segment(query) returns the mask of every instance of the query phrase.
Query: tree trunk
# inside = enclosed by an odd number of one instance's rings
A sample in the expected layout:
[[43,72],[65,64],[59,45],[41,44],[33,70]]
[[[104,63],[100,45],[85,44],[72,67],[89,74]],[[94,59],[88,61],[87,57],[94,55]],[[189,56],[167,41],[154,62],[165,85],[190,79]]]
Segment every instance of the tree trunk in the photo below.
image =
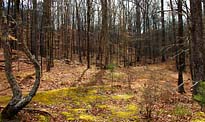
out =
[[176,32],[176,26],[175,13],[174,15],[175,11],[173,7],[173,3],[172,0],[170,0],[170,5],[172,13],[172,30],[173,34],[174,46],[175,54],[174,54],[176,57],[176,67],[178,71],[178,64],[177,51],[178,53],[177,45]]
[[79,11],[79,8],[80,4],[79,6],[77,2],[79,1],[76,1],[76,17],[77,21],[78,33],[78,48],[79,62],[82,63],[82,46],[81,42],[82,38],[81,40],[82,33],[81,35],[82,32],[81,31],[81,23]]
[[179,60],[178,65],[178,77],[179,75],[178,80],[178,92],[181,93],[185,93],[183,82],[183,73],[185,69],[185,48],[183,36],[183,21],[182,14],[183,16],[182,11],[183,13],[182,6],[182,0],[178,0],[178,34],[179,42],[178,46],[179,44],[178,49],[180,46],[181,51],[180,51],[181,53],[177,56],[178,62]]
[[205,50],[204,46],[205,46],[203,38],[203,30],[202,15],[202,11],[201,0],[190,0],[191,19],[192,23],[191,33],[191,63],[190,61],[192,68],[191,66],[192,72],[192,78],[194,86],[193,89],[193,95],[197,94],[197,87],[198,82],[203,81],[205,80],[205,68],[204,61],[205,59],[204,48]]
[[139,62],[141,57],[141,16],[140,1],[138,0],[134,1],[136,2],[136,20],[137,18],[136,23],[137,37],[138,39],[136,45],[136,49],[137,47],[136,51],[137,49],[137,62]]
[[161,58],[162,62],[164,62],[166,61],[165,54],[164,49],[165,51],[165,27],[164,14],[164,0],[161,0],[161,16],[162,30],[162,50],[163,48],[162,55],[162,60]]
[[43,7],[43,29],[44,39],[45,47],[44,45],[46,57],[46,71],[50,71],[52,65],[51,64],[51,54],[52,56],[51,51],[52,47],[51,46],[51,0],[44,0]]
[[[40,66],[36,59],[33,57],[26,45],[25,40],[21,40],[22,44],[22,47],[26,55],[30,60],[33,64],[35,69],[36,79],[32,88],[27,96],[23,97],[22,98],[22,93],[18,84],[12,72],[12,65],[11,56],[12,58],[10,45],[8,41],[9,40],[6,40],[8,37],[9,23],[4,23],[2,24],[1,24],[4,31],[2,36],[3,38],[2,43],[3,41],[3,46],[5,62],[5,70],[6,76],[12,90],[13,95],[11,100],[10,100],[8,104],[3,110],[1,114],[3,119],[4,120],[6,121],[11,119],[21,110],[28,104],[29,104],[32,99],[35,95],[37,91],[40,84]],[[23,29],[22,27],[21,33],[23,36]],[[4,20],[2,21],[6,22]],[[3,18],[5,19],[7,18]]]
[[91,10],[92,1],[88,0],[87,1],[87,35],[86,33],[87,37],[87,67],[89,70],[90,66],[90,33],[89,35],[90,31],[90,18],[91,14],[90,16]]
[[107,39],[108,33],[108,11],[107,4],[107,0],[101,0],[102,8],[102,22],[101,39],[102,45],[99,46],[102,46],[103,44],[103,48],[104,50],[101,49],[101,52],[102,50],[103,54],[101,54],[102,56],[104,53],[105,58],[104,63],[104,68],[107,68],[107,66],[109,62],[108,63],[109,59],[109,50],[108,37]]
[[38,27],[37,22],[37,0],[33,0],[33,10],[32,14],[33,12],[32,17],[31,32],[31,52],[34,56],[35,54],[35,58],[38,59],[38,55],[37,44],[38,43],[37,40],[37,34],[36,36],[37,32],[37,25]]

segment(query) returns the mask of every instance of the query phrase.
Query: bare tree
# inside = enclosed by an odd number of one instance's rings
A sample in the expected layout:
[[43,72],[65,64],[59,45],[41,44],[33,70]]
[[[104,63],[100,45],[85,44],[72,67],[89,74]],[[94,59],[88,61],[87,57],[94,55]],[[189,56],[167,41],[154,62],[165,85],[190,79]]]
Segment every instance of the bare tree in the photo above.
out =
[[[164,50],[165,46],[165,27],[164,14],[164,0],[161,0],[161,17],[162,31],[162,46],[163,50]],[[165,62],[166,60],[165,56],[165,52],[163,51],[162,54],[162,62]]]
[[177,66],[178,68],[178,92],[181,93],[185,93],[183,82],[183,73],[185,69],[185,49],[183,33],[183,20],[182,15],[183,15],[182,11],[183,13],[182,4],[182,0],[178,0],[178,41],[179,39],[178,43],[179,41],[178,46],[179,44],[178,48],[180,47],[181,50],[179,55],[177,56],[178,62]]

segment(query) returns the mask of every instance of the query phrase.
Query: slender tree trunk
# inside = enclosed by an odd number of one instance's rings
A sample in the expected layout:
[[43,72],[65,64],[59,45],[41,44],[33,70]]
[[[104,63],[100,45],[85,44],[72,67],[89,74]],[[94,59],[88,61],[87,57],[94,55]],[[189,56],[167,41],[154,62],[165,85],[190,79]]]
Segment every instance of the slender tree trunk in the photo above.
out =
[[134,1],[136,2],[136,20],[137,18],[136,23],[137,36],[139,40],[138,39],[136,44],[137,50],[136,48],[137,51],[137,62],[139,62],[141,57],[141,11],[139,3],[140,5],[139,1],[140,2],[139,0]]
[[173,8],[173,4],[172,0],[170,0],[170,5],[172,13],[172,30],[173,34],[174,46],[175,53],[176,59],[176,67],[178,71],[178,64],[177,51],[178,53],[177,45],[176,32],[176,26],[175,13],[174,15],[175,11]]
[[38,46],[37,42],[38,44],[37,39],[37,34],[36,36],[37,32],[37,0],[33,0],[33,7],[32,18],[31,22],[32,20],[31,29],[31,52],[34,56],[35,54],[35,58],[38,59],[38,55],[37,44]]
[[181,53],[177,56],[178,62],[179,60],[178,65],[179,65],[178,68],[178,92],[181,93],[185,93],[183,82],[183,73],[185,69],[185,48],[183,36],[183,20],[182,15],[183,15],[182,11],[183,13],[182,6],[182,0],[178,0],[178,37],[179,42],[178,46],[179,44],[178,49],[180,46],[181,51],[180,51]]
[[90,33],[89,35],[90,31],[90,18],[91,14],[90,16],[91,8],[92,3],[91,2],[93,1],[87,0],[87,68],[90,68]]
[[82,40],[81,37],[82,36],[81,32],[82,34],[81,29],[81,23],[79,11],[79,7],[77,1],[76,2],[76,15],[78,30],[78,48],[79,62],[82,63],[82,47],[81,40]]
[[166,61],[165,54],[164,49],[165,51],[165,27],[164,14],[164,0],[161,0],[161,16],[162,30],[162,49],[163,49],[162,53],[162,57],[161,61],[164,62]]

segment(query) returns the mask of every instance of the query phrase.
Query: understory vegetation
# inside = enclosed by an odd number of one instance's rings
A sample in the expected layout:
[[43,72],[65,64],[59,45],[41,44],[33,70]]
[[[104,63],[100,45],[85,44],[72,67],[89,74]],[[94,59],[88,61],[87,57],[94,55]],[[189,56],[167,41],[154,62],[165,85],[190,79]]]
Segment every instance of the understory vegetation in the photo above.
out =
[[[201,112],[198,103],[192,100],[191,91],[188,90],[191,85],[190,81],[186,82],[187,86],[186,89],[187,93],[183,95],[177,93],[176,86],[176,71],[166,64],[143,66],[132,68],[131,69],[114,67],[117,70],[109,71],[111,70],[103,71],[94,67],[86,71],[82,77],[83,81],[75,83],[79,79],[73,76],[84,72],[82,68],[80,68],[85,66],[72,65],[67,67],[73,67],[75,72],[65,70],[66,64],[56,61],[56,68],[49,73],[45,73],[42,78],[42,83],[39,91],[30,104],[17,115],[16,120],[30,122],[28,121],[47,122],[57,121],[62,122],[70,121],[91,122],[102,122],[125,121],[129,122],[154,121],[182,121],[203,122],[205,114]],[[24,68],[23,72],[18,72],[18,78],[22,87],[28,89],[30,84],[32,84],[34,77],[30,71]],[[0,91],[0,104],[2,107],[6,105],[10,99],[10,93]],[[190,76],[186,74],[187,81]],[[56,82],[59,78],[63,80]],[[26,77],[28,82],[24,82]],[[27,91],[22,92],[26,95]],[[68,78],[64,75],[70,76]],[[58,77],[54,75],[58,75]]]

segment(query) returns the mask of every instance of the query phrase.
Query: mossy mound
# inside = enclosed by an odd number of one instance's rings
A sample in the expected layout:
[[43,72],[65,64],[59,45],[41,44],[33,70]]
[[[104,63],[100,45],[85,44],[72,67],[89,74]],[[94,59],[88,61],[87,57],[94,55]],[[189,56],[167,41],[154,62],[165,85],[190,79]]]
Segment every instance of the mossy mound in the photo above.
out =
[[119,100],[128,100],[134,97],[133,95],[129,94],[120,94],[118,95],[114,95],[113,94],[112,99]]
[[[35,97],[33,98],[32,103],[28,106],[32,107],[33,103],[40,105],[49,107],[50,106],[55,106],[55,108],[64,108],[61,110],[53,110],[52,114],[56,117],[62,116],[63,117],[68,121],[74,121],[93,122],[97,121],[99,122],[104,121],[108,122],[117,121],[137,121],[138,119],[138,108],[136,104],[132,102],[132,100],[131,99],[135,96],[132,94],[123,94],[118,92],[119,89],[117,89],[107,86],[96,86],[94,87],[74,87],[61,89],[42,92],[37,93]],[[39,121],[40,122],[46,122],[50,120],[46,116],[40,115],[36,117]],[[5,103],[11,98],[9,97],[5,97],[4,100],[0,99],[0,103]]]
[[133,104],[129,104],[125,106],[111,105],[107,108],[111,111],[111,117],[113,117],[109,119],[112,119],[114,121],[116,118],[118,121],[129,120],[136,120],[134,121],[138,120],[138,115],[137,117],[138,112],[138,108],[137,105]]
[[[109,122],[114,121],[129,121],[130,119],[135,120],[139,119],[138,118],[137,114],[138,112],[138,108],[136,104],[127,102],[130,99],[134,97],[132,94],[123,94],[117,95],[113,92],[116,90],[110,87],[87,87],[85,88],[82,87],[78,88],[72,88],[72,90],[68,90],[69,93],[67,95],[68,98],[66,102],[67,103],[71,106],[67,106],[67,111],[62,112],[61,114],[65,117],[67,121],[86,121],[90,122],[95,121],[105,121]],[[117,104],[117,102],[126,103],[126,105],[121,105],[125,107],[121,107]],[[105,94],[112,90],[113,94]]]
[[49,120],[49,117],[41,115],[39,115],[38,118],[38,122],[49,122],[50,118]]
[[190,109],[188,109],[188,107],[182,104],[177,104],[174,108],[172,112],[173,115],[178,116],[191,116],[191,114],[192,114]]
[[197,112],[193,115],[193,120],[192,118],[191,122],[205,122],[205,113],[203,112]]

